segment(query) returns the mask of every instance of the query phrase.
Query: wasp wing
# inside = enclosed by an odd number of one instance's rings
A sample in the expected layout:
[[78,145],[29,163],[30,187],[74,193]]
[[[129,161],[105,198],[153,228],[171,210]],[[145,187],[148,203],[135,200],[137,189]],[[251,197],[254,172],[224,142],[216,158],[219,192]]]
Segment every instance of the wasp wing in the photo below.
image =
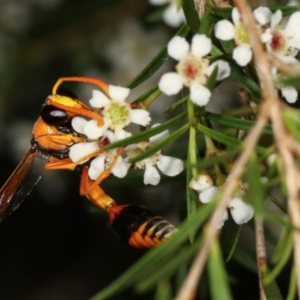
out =
[[31,146],[27,150],[22,159],[11,175],[2,187],[0,191],[0,223],[2,219],[10,213],[17,209],[24,199],[31,191],[33,187],[37,184],[41,177],[40,176],[27,182],[22,182],[30,169],[35,157],[39,154],[39,151],[35,148]]

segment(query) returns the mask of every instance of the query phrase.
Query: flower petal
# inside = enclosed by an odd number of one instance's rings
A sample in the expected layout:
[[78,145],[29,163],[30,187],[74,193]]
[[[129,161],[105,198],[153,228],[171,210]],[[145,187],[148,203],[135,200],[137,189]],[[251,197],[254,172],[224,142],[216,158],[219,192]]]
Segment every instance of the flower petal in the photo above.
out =
[[109,125],[105,118],[103,126],[100,127],[98,126],[98,122],[95,120],[91,120],[87,122],[84,128],[84,133],[89,139],[93,139],[95,140],[103,136],[104,136],[105,131],[108,129]]
[[200,57],[201,58],[205,56],[210,53],[212,46],[212,42],[210,38],[203,34],[197,34],[193,36],[191,46],[191,51],[196,57]]
[[[86,143],[78,143],[71,146],[69,151],[69,155],[70,159],[74,162],[76,162],[82,158],[99,150],[99,148],[96,142],[90,142]],[[89,158],[82,162],[80,163],[86,162]]]
[[160,175],[157,170],[151,163],[147,163],[145,167],[144,180],[144,184],[158,185],[157,184],[159,183],[160,179]]
[[199,193],[199,200],[203,203],[208,203],[212,201],[214,196],[216,195],[218,191],[218,187],[214,186],[211,186],[209,187],[203,191]]
[[196,179],[193,178],[190,182],[189,184],[189,188],[196,190],[197,192],[201,192],[210,187],[213,186],[213,182],[211,177],[207,174],[203,173],[199,173]]
[[266,162],[268,166],[269,167],[270,167],[274,164],[278,157],[277,153],[273,153],[271,154],[267,157]]
[[[164,138],[168,136],[169,134],[169,130],[164,130],[164,131],[149,138],[149,142],[152,144],[154,144],[160,141]],[[158,126],[161,124],[155,124],[150,127],[153,128]]]
[[131,109],[130,112],[130,118],[131,122],[132,122],[136,124],[144,126],[148,125],[151,121],[150,113],[146,110],[142,109]]
[[220,81],[228,77],[229,77],[231,70],[228,62],[223,60],[218,60],[213,63],[207,68],[206,73],[209,77],[210,76],[216,66],[218,66],[218,72],[216,80]]
[[240,225],[240,224],[247,223],[254,215],[254,211],[253,207],[249,204],[245,203],[241,198],[235,197],[237,198],[232,199],[229,204],[229,209],[230,207],[232,217],[236,223]]
[[259,6],[261,7],[256,8],[253,12],[254,17],[258,23],[262,26],[263,26],[270,22],[271,20],[272,14],[271,10],[267,7]]
[[232,10],[232,18],[234,25],[239,25],[241,20],[239,11],[238,10],[235,6]]
[[260,38],[263,43],[267,43],[267,42],[271,41],[271,40],[273,36],[269,27],[265,32],[261,34]]
[[159,161],[157,162],[157,166],[161,171],[164,174],[168,176],[172,177],[177,175],[183,171],[183,161],[177,158],[172,157],[168,156],[161,155]]
[[222,216],[220,223],[218,224],[218,228],[219,230],[222,226],[223,228],[224,223],[228,218],[228,214],[227,210],[225,210]]
[[250,47],[248,46],[239,46],[235,48],[233,52],[233,59],[241,66],[245,66],[251,61],[252,57],[252,52]]
[[132,135],[131,133],[126,131],[122,129],[117,129],[113,131],[109,130],[108,129],[105,133],[105,136],[108,138],[111,143],[124,139]]
[[190,88],[190,95],[191,101],[197,105],[201,106],[205,106],[208,103],[211,96],[211,92],[205,87],[199,84],[193,84]]
[[282,14],[281,10],[278,10],[272,15],[271,20],[271,24],[270,26],[272,29],[276,27],[280,22],[282,18]]
[[105,155],[99,155],[94,159],[93,159],[88,170],[88,174],[91,179],[94,180],[95,180],[103,173],[105,165]]
[[158,84],[160,90],[168,96],[177,94],[183,87],[183,81],[180,75],[174,72],[169,72],[171,73],[167,73],[163,74]]
[[124,157],[119,156],[117,159],[116,163],[112,169],[112,172],[116,177],[121,178],[125,177],[131,164],[126,162],[123,158]]
[[84,134],[84,128],[87,123],[87,120],[83,119],[85,118],[79,117],[73,117],[71,123],[73,129],[77,132],[81,134]]
[[233,39],[235,34],[235,30],[234,26],[230,21],[226,20],[222,20],[218,22],[217,22],[214,29],[215,35],[218,39],[223,40],[231,40]]
[[300,48],[300,34],[299,30],[300,26],[300,11],[293,13],[290,17],[288,21],[285,29],[287,34],[291,39],[290,43],[292,47]]
[[109,104],[110,102],[109,98],[102,92],[98,90],[93,90],[92,93],[93,97],[89,100],[90,105],[95,108],[102,108]]
[[179,10],[176,5],[177,4],[170,4],[165,10],[163,14],[163,19],[166,24],[170,26],[175,28],[180,26],[181,24],[185,22],[185,17],[182,9],[180,8]]
[[[276,55],[277,58],[283,62],[287,64],[295,64],[296,69],[297,68],[296,64],[298,63],[298,60],[294,57],[290,55],[284,56],[286,55]],[[298,65],[299,67],[299,64]]]
[[286,25],[285,29],[289,36],[291,36],[299,31],[300,23],[300,11],[296,11],[298,12],[294,12],[290,17]]
[[112,100],[122,101],[123,103],[128,96],[130,92],[130,89],[125,87],[109,85],[109,89],[108,91],[109,95]]
[[168,54],[173,58],[179,61],[186,57],[189,51],[190,47],[189,43],[185,40],[185,38],[179,36],[175,36],[169,41],[168,46]]
[[294,103],[296,102],[298,97],[298,93],[296,89],[292,86],[288,86],[281,88],[281,93],[284,98],[285,98],[288,103]]

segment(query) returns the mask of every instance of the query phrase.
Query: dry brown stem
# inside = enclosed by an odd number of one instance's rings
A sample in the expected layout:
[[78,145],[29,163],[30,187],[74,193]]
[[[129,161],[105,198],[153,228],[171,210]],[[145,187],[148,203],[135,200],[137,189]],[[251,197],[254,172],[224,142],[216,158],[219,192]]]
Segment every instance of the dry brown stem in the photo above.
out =
[[262,300],[267,300],[263,287],[261,271],[266,269],[267,265],[266,253],[265,242],[263,224],[263,219],[259,217],[255,217],[255,226],[256,246],[257,262],[259,273],[259,278],[260,298]]

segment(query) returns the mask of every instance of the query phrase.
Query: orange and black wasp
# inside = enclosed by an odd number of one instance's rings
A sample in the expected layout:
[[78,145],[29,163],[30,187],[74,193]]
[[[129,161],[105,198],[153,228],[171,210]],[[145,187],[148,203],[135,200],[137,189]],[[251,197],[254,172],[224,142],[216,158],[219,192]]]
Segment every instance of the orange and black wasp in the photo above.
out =
[[68,77],[64,78],[60,78],[53,87],[52,95],[48,96],[42,108],[40,116],[33,127],[31,145],[26,152],[24,156],[12,174],[0,190],[0,222],[10,209],[12,211],[17,208],[23,199],[29,193],[22,193],[22,189],[21,184],[33,161],[36,156],[41,156],[45,158],[47,162],[43,165],[46,170],[67,169],[79,169],[81,174],[80,189],[80,194],[87,197],[92,203],[108,212],[109,216],[109,221],[113,230],[119,238],[133,247],[142,248],[150,248],[159,244],[170,237],[177,229],[161,217],[156,215],[146,208],[142,206],[130,204],[120,206],[100,188],[99,184],[109,176],[118,156],[124,150],[120,148],[110,165],[96,180],[91,180],[88,175],[89,160],[104,151],[106,151],[101,149],[105,143],[105,139],[99,142],[99,151],[92,153],[76,162],[73,162],[69,157],[69,148],[74,144],[88,141],[87,137],[78,133],[72,128],[71,123],[72,118],[76,116],[82,116],[96,120],[99,126],[103,126],[103,119],[100,113],[92,110],[78,99],[73,93],[58,91],[58,87],[65,81],[73,81],[90,83],[98,86],[107,94],[108,85],[102,81],[94,78],[82,77]]

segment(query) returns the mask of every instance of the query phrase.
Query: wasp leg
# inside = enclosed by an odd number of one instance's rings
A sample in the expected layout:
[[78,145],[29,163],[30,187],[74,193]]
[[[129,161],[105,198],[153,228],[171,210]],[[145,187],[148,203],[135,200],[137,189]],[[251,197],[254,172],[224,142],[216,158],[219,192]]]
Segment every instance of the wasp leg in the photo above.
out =
[[74,162],[69,158],[57,160],[56,159],[51,161],[52,162],[46,163],[44,165],[44,169],[48,170],[67,169],[73,170],[77,166],[82,163],[90,159],[91,158],[103,153],[103,150],[98,150],[83,157],[78,160],[79,161]]
[[100,183],[110,175],[111,171],[115,165],[119,156],[120,156],[124,149],[124,147],[120,147],[122,148],[119,148],[111,163],[108,168],[104,170],[101,174],[86,190],[82,190],[82,194],[80,194],[84,196],[86,195],[90,192],[89,191],[97,186],[99,186]]
[[96,78],[88,77],[80,77],[77,76],[73,77],[65,77],[59,78],[53,87],[52,92],[53,95],[56,95],[58,87],[64,82],[80,82],[89,83],[95,85],[99,87],[104,91],[107,96],[108,94],[109,86],[104,82],[103,81]]
[[[80,188],[80,195],[85,195],[92,203],[101,208],[107,211],[112,207],[116,205],[115,201],[106,194],[98,185],[91,188],[92,185],[93,187],[94,181],[89,178],[88,173],[88,169],[85,165],[82,169],[81,175]],[[86,190],[89,190],[89,192],[85,193]]]
[[67,134],[61,135],[63,134],[59,134],[57,135],[46,135],[37,137],[36,140],[38,144],[42,144],[43,143],[39,141],[43,139],[44,139],[59,145],[63,145],[67,146],[71,145],[75,143],[85,142],[87,138],[83,137],[78,137],[71,134]]

